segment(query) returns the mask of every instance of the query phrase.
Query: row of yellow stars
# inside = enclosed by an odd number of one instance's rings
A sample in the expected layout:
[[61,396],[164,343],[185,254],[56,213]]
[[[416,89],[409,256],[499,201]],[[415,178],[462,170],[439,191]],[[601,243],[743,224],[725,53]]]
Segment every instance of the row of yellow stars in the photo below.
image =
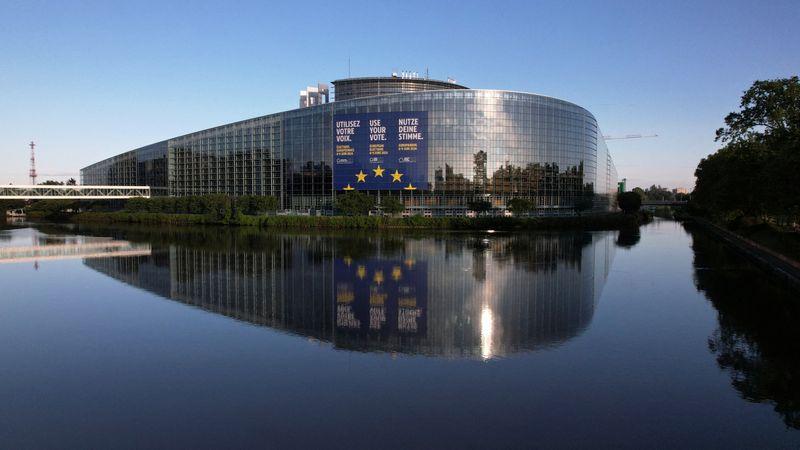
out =
[[[395,170],[395,172],[390,174],[393,178],[392,182],[402,182],[401,178],[404,174],[400,173],[399,170]],[[374,177],[383,177],[383,173],[386,169],[382,168],[379,164],[376,169],[371,169],[374,173]],[[365,182],[367,175],[362,169],[356,174],[357,182]]]
[[[396,169],[394,173],[390,173],[393,179],[392,182],[402,182],[401,177],[405,174],[398,172],[400,171]],[[359,173],[355,174],[358,183],[366,182],[366,178],[368,174],[363,172],[363,170],[360,170]],[[382,168],[379,164],[376,169],[371,169],[374,173],[374,177],[383,177],[383,173],[386,169]],[[406,187],[402,188],[405,190],[417,190],[410,182]],[[342,189],[347,191],[352,190],[356,190],[348,183],[346,187]]]

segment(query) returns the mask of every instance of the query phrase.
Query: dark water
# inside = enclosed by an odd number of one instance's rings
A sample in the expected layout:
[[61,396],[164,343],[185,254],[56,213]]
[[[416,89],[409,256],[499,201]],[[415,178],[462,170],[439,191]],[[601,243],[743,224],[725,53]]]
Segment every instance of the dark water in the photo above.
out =
[[513,234],[501,233],[405,234],[264,234],[253,230],[205,229],[33,227],[0,230],[0,448],[167,448],[244,447],[359,448],[658,447],[751,448],[800,447],[800,296],[707,235],[674,222],[658,221],[635,232]]

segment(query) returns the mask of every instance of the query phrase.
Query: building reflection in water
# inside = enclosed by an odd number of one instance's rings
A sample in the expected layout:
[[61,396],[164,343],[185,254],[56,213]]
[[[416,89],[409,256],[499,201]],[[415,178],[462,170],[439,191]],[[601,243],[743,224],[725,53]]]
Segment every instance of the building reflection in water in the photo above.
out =
[[559,344],[580,334],[589,324],[613,258],[615,243],[614,233],[573,233],[509,234],[504,233],[401,238],[386,236],[359,237],[291,235],[234,239],[230,244],[196,246],[179,242],[152,242],[152,255],[84,261],[86,265],[109,276],[173,300],[255,324],[264,325],[329,342],[339,349],[487,359]]
[[149,256],[151,252],[150,245],[146,243],[133,243],[123,240],[109,238],[42,233],[33,229],[26,229],[13,233],[0,233],[0,240],[9,243],[9,245],[0,245],[0,264],[15,263],[35,263],[38,269],[39,262],[74,259],[83,259],[117,257]]

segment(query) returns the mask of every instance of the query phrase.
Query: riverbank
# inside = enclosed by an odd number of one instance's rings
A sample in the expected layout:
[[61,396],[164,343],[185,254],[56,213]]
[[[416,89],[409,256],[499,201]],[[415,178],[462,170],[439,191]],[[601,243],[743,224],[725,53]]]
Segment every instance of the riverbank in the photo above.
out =
[[524,218],[502,217],[425,217],[419,216],[407,217],[343,216],[255,216],[241,215],[235,218],[224,220],[215,219],[207,215],[195,214],[184,214],[113,212],[88,212],[74,215],[69,220],[76,223],[127,223],[157,225],[209,225],[252,226],[269,229],[423,229],[450,230],[589,230],[611,230],[638,226],[652,220],[652,216],[643,212],[636,214],[611,213],[570,217],[542,217]]
[[779,244],[782,240],[776,240],[775,236],[765,232],[753,232],[751,235],[767,241],[773,245],[767,245],[763,242],[759,242],[745,235],[727,229],[704,218],[693,217],[687,221],[702,227],[741,252],[751,260],[800,288],[800,262],[795,256],[793,246],[775,248],[774,245]]

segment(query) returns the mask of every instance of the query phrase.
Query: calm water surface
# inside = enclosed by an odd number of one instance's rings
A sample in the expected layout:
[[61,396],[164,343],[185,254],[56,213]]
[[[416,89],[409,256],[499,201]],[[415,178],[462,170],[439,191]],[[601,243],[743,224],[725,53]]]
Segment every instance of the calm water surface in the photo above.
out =
[[393,448],[623,447],[798,448],[800,439],[800,294],[764,273],[706,234],[671,221],[658,221],[637,231],[577,233],[317,234],[265,234],[254,230],[134,228],[72,228],[50,225],[6,227],[0,233],[0,448],[214,447]]

